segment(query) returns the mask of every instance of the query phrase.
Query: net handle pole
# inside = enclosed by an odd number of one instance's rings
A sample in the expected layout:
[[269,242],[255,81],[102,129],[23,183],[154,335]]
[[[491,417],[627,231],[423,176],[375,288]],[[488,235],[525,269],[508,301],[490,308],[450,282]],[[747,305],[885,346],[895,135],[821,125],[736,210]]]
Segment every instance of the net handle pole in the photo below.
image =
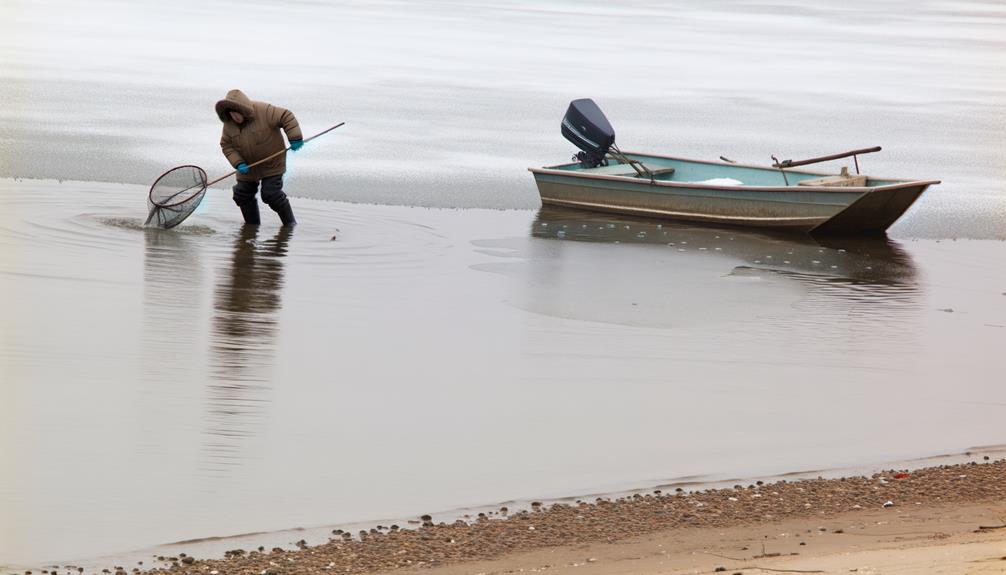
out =
[[[253,163],[247,166],[251,168],[270,160],[292,149],[288,147]],[[345,124],[345,122],[341,122],[321,132],[320,132],[301,141],[305,143],[321,136]],[[207,183],[205,187],[209,187],[237,173],[237,169],[227,174]]]

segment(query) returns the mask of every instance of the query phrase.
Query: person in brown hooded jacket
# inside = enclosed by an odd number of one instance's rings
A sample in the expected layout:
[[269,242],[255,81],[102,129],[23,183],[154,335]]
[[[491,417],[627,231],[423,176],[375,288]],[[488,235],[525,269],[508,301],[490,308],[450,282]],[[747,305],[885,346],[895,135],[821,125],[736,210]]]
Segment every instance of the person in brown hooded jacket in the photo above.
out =
[[233,188],[233,200],[240,208],[246,224],[260,225],[260,216],[256,195],[261,182],[261,196],[263,201],[278,214],[284,226],[294,226],[296,222],[289,200],[283,190],[283,178],[286,168],[286,155],[282,154],[254,167],[248,166],[286,148],[281,131],[285,132],[291,149],[297,151],[303,144],[303,136],[296,117],[288,110],[265,102],[253,101],[240,90],[229,90],[224,100],[217,101],[215,106],[216,112],[223,124],[220,146],[227,159],[237,171],[237,183]]

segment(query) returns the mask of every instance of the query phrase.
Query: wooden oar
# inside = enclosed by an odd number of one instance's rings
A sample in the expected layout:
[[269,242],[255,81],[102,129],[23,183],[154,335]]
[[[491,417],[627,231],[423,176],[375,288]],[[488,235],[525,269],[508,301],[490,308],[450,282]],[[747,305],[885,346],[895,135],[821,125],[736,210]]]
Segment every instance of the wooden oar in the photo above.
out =
[[773,155],[775,162],[772,167],[781,168],[787,168],[811,164],[853,156],[855,161],[857,175],[859,172],[859,168],[857,155],[881,151],[881,146],[876,146],[871,148],[859,149],[846,152],[808,159],[799,161],[789,160],[777,161]]

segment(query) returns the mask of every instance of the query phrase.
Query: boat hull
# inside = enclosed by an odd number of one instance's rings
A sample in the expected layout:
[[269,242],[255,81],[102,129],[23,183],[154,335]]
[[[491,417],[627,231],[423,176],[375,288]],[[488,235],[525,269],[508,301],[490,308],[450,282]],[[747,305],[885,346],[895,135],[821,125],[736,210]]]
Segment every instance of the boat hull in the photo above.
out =
[[532,169],[543,205],[561,206],[605,212],[676,220],[832,234],[857,234],[882,233],[902,215],[932,182],[901,182],[872,187],[754,186],[723,186],[647,180],[642,178],[587,174],[567,169]]
[[849,234],[882,233],[903,215],[928,187],[928,183],[920,182],[913,185],[897,187],[877,188],[867,193],[847,208],[813,229],[813,233],[828,234]]

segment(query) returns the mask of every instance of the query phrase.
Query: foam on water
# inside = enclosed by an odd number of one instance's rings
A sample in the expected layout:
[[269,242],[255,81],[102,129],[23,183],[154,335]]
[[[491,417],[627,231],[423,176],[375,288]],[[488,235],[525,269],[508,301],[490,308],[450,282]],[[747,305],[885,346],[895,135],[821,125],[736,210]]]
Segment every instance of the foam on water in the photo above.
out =
[[[713,160],[721,156],[768,165],[771,154],[797,159],[879,144],[885,151],[859,158],[866,173],[877,176],[941,180],[893,230],[902,237],[1002,238],[1006,227],[1005,79],[1002,70],[1004,7],[986,2],[955,5],[951,14],[941,2],[852,2],[751,4],[728,1],[678,3],[672,9],[643,0],[610,4],[565,0],[549,2],[296,3],[279,10],[269,1],[207,3],[187,0],[140,8],[108,0],[81,5],[65,0],[20,3],[5,12],[0,47],[0,175],[151,184],[165,169],[182,164],[199,164],[213,176],[231,169],[218,150],[219,126],[212,104],[232,88],[294,109],[308,133],[344,119],[348,124],[289,158],[288,190],[296,196],[357,202],[443,207],[534,208],[539,200],[527,168],[562,163],[573,151],[557,128],[568,101],[585,96],[596,98],[613,122],[622,148]],[[298,42],[262,42],[257,34],[219,33],[221,21],[240,30],[243,22],[270,22],[270,33]],[[848,160],[824,166],[837,172]]]

